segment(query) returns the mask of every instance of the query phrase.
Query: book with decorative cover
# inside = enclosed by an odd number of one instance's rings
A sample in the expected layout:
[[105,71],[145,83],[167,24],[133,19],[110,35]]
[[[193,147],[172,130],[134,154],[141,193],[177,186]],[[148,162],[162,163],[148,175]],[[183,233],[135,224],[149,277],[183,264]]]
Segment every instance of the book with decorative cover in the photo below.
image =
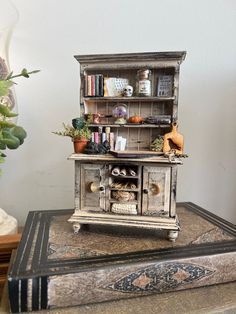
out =
[[115,229],[110,226],[93,226],[86,227],[78,234],[73,233],[71,224],[66,221],[72,214],[73,210],[55,210],[30,212],[28,216],[20,244],[14,261],[9,271],[8,282],[10,304],[12,313],[44,309],[57,308],[141,296],[156,293],[186,289],[232,281],[236,281],[236,230],[235,226],[199,207],[191,203],[180,203],[177,209],[181,227],[180,234],[177,243],[166,241],[164,232],[126,228]]
[[160,75],[158,79],[157,96],[164,97],[171,97],[173,90],[173,76],[169,75]]

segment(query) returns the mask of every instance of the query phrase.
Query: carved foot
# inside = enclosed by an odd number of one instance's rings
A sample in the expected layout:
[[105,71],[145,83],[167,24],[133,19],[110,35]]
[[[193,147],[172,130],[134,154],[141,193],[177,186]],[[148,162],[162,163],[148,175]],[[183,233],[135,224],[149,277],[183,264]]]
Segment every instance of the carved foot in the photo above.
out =
[[167,236],[169,241],[174,242],[175,242],[176,238],[177,240],[178,235],[178,231],[170,230],[169,232],[168,230]]
[[81,227],[81,224],[77,223],[74,223],[73,226],[74,234],[78,234]]

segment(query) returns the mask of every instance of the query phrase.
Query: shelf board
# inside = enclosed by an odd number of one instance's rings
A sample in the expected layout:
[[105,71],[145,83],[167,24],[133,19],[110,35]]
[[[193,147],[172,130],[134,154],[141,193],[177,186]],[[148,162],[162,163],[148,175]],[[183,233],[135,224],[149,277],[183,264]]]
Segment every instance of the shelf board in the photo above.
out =
[[127,204],[137,204],[140,203],[136,200],[128,201],[121,201],[113,199],[110,199],[109,202],[112,203]]
[[106,101],[120,102],[124,101],[125,102],[140,102],[138,101],[147,102],[151,102],[155,101],[159,102],[166,101],[171,101],[175,100],[175,96],[169,97],[159,97],[155,96],[151,97],[140,97],[136,96],[138,97],[83,97],[84,101],[91,102],[95,102],[93,101],[100,102],[108,102]]
[[111,176],[114,178],[118,178],[121,179],[119,178],[124,179],[139,179],[139,176],[133,176],[125,175],[127,176],[117,175],[117,176],[112,174],[111,172],[110,175]]
[[104,127],[121,128],[167,128],[172,126],[169,124],[136,124],[132,123],[122,124],[104,124],[98,123],[100,124],[89,124],[89,127],[97,127],[101,126]]
[[[151,155],[147,157],[140,156],[138,157],[133,155],[129,156],[129,150],[125,151],[128,153],[128,157],[123,157],[123,155],[118,157],[113,156],[111,153],[102,155],[96,154],[91,155],[85,154],[80,153],[82,154],[75,153],[71,154],[68,158],[70,160],[91,162],[96,161],[105,161],[110,163],[112,162],[116,162],[127,164],[127,162],[136,162],[134,163],[141,162],[155,163],[166,164],[181,164],[183,163],[181,159],[177,157],[170,161],[169,158],[162,156],[155,155]],[[123,177],[122,176],[111,176],[114,178],[121,178]],[[129,177],[132,178],[139,179],[139,177]],[[126,177],[128,176],[122,178],[126,178],[128,178]]]
[[140,190],[136,188],[137,189],[125,188],[120,189],[118,188],[110,188],[111,191],[120,191],[135,192],[139,192]]

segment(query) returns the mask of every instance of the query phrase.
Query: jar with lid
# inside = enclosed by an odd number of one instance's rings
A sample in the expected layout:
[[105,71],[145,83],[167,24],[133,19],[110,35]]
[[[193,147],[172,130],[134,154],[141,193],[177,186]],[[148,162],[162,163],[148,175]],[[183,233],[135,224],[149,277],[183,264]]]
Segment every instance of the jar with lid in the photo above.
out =
[[138,70],[137,75],[137,92],[138,96],[151,96],[151,71],[148,69],[140,69],[142,70]]

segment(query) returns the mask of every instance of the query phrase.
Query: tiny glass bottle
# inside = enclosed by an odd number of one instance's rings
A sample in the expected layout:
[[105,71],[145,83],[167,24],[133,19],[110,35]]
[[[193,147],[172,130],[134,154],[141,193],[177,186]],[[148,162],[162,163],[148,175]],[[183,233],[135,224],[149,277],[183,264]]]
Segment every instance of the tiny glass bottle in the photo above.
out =
[[151,71],[148,69],[142,69],[137,72],[137,92],[138,96],[151,96]]

